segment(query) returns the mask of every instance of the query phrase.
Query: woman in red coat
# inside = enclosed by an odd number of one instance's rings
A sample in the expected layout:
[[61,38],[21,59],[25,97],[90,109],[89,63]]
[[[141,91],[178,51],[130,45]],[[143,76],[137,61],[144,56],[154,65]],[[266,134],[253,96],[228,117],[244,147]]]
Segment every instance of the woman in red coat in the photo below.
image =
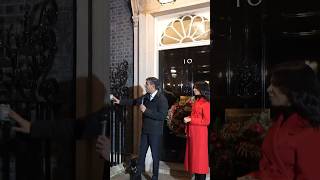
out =
[[310,67],[303,63],[287,63],[279,66],[273,71],[271,78],[271,83],[267,90],[269,94],[271,103],[276,111],[276,117],[264,140],[262,148],[262,158],[260,161],[260,170],[238,179],[284,180],[315,180],[320,179],[320,133],[319,129],[320,125],[320,90],[316,75]]
[[208,152],[208,126],[210,123],[210,102],[209,98],[210,96],[209,85],[205,82],[196,82],[193,89],[195,96],[195,101],[192,107],[191,117],[185,117],[183,121],[187,124],[186,126],[187,142],[186,146],[185,161],[184,165],[186,170],[194,174],[195,174],[195,180],[202,180],[206,179],[206,175],[209,171]]

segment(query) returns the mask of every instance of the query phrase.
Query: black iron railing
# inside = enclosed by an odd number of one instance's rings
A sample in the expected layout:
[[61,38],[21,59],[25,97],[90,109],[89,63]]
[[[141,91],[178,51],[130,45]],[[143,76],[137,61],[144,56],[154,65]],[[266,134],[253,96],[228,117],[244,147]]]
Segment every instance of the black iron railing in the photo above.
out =
[[109,113],[110,121],[109,119],[110,127],[111,148],[110,158],[111,166],[113,166],[124,162],[125,146],[125,123],[128,115],[128,111],[126,107],[124,106],[111,106],[110,109]]

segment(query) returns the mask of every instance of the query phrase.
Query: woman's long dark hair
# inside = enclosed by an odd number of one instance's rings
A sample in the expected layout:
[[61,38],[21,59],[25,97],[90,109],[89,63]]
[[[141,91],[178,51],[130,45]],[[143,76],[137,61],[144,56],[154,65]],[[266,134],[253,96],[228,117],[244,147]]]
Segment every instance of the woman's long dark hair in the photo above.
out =
[[277,87],[285,94],[286,94],[291,104],[293,109],[302,116],[306,118],[313,127],[320,127],[320,92],[319,83],[316,75],[314,71],[307,65],[303,62],[286,62],[288,63],[283,63],[276,66],[271,75],[271,84]]
[[195,88],[200,91],[201,96],[205,98],[208,101],[210,101],[210,89],[209,84],[203,81],[199,81],[194,83],[194,88]]

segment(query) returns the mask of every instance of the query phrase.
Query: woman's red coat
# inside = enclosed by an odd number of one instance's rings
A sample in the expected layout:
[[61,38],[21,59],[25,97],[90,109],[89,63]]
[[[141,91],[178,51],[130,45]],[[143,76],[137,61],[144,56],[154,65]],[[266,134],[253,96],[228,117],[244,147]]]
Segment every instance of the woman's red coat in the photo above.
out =
[[307,120],[295,113],[285,120],[281,115],[269,130],[262,147],[262,158],[260,161],[260,170],[251,174],[253,177],[263,180],[320,180],[320,167],[319,169],[320,161],[320,130],[315,128],[311,127]]
[[200,98],[194,102],[192,108],[191,117],[191,121],[187,125],[186,129],[187,139],[185,158],[185,168],[188,172],[202,174],[207,174],[209,170],[208,149],[208,126],[210,123],[210,103],[206,100],[204,98]]

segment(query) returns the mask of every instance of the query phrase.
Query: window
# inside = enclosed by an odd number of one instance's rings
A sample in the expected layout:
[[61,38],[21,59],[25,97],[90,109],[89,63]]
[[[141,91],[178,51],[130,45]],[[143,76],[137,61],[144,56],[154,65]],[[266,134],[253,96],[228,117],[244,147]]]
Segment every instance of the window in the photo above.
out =
[[210,22],[207,18],[199,16],[193,15],[187,15],[178,18],[169,23],[170,24],[166,27],[161,36],[160,46],[189,43],[205,41],[209,41],[210,39]]

